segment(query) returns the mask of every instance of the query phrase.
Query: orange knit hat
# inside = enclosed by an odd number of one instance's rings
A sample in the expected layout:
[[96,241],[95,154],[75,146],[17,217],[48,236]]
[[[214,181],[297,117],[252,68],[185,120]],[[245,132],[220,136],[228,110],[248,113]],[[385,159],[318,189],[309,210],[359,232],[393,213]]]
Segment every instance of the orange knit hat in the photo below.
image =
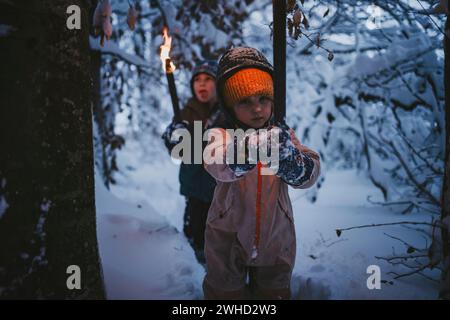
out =
[[226,107],[231,108],[243,99],[256,95],[261,95],[269,97],[272,99],[274,95],[273,82],[271,75],[266,72],[256,68],[246,68],[238,71],[226,80],[223,85],[222,91]]

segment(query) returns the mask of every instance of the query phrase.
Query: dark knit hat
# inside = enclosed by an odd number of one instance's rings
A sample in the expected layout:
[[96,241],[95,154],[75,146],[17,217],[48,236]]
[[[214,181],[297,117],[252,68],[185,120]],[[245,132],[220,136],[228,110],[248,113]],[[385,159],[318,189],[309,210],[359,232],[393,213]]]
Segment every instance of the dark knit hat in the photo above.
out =
[[192,94],[195,96],[195,94],[193,88],[194,77],[202,73],[207,74],[215,78],[216,78],[217,68],[218,65],[216,61],[212,60],[204,60],[198,64],[193,68],[191,78],[191,82],[190,80]]
[[272,66],[261,52],[256,49],[249,47],[236,47],[228,50],[224,53],[219,62],[218,68],[217,75],[216,79],[218,84],[223,82],[230,77],[239,70],[246,68],[256,68],[266,72],[273,76],[273,68]]

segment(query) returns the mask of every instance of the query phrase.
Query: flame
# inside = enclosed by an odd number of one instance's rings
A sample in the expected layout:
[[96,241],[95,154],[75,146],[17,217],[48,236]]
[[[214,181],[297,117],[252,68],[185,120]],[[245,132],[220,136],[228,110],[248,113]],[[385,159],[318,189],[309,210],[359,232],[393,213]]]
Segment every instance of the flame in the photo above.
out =
[[[161,50],[160,57],[162,63],[162,67],[165,73],[166,72],[173,72],[175,69],[175,65],[171,62],[170,58],[169,53],[171,49],[171,43],[172,39],[168,34],[168,28],[164,26],[163,30],[163,34],[164,42],[160,47]],[[167,66],[167,60],[169,60],[170,66],[170,70]]]

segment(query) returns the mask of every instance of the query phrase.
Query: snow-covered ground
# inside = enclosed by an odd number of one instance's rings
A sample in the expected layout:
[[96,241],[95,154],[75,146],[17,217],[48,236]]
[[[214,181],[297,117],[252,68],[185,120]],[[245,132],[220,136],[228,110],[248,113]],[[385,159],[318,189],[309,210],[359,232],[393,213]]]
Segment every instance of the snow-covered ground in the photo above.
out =
[[[369,194],[375,199],[380,199],[380,193],[363,174],[352,171],[333,171],[327,173],[316,203],[309,203],[304,196],[305,190],[290,190],[294,211],[298,243],[296,263],[292,280],[293,298],[299,299],[434,299],[437,295],[437,284],[419,275],[394,280],[387,273],[395,268],[374,256],[389,256],[394,249],[396,253],[405,253],[406,248],[400,241],[390,238],[386,234],[398,237],[420,248],[425,247],[425,240],[418,232],[399,226],[357,229],[343,232],[341,237],[337,237],[335,229],[367,224],[403,221],[429,221],[429,215],[419,213],[403,215],[388,208],[368,203],[366,199]],[[204,274],[204,268],[197,263],[193,252],[182,232],[182,220],[185,200],[178,194],[178,166],[172,162],[167,154],[162,154],[159,161],[146,159],[136,143],[128,140],[125,148],[119,153],[118,162],[122,173],[116,176],[118,183],[109,191],[104,187],[98,174],[96,178],[97,225],[100,252],[108,298],[113,299],[203,299],[201,285]],[[368,290],[366,283],[369,276],[366,272],[368,265],[378,265],[381,269],[383,279],[394,283],[381,283],[381,289]],[[426,275],[438,277],[437,271],[430,271]],[[405,269],[394,269],[399,273]]]

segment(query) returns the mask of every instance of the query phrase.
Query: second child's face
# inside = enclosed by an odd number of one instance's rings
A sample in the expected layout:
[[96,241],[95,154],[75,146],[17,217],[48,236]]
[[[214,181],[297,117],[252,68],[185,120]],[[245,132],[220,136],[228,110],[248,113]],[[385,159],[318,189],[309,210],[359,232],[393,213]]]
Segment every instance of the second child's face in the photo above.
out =
[[198,100],[203,103],[208,103],[216,101],[216,89],[215,80],[212,76],[202,73],[195,76],[193,83],[194,92]]
[[236,117],[240,121],[250,127],[256,129],[262,128],[266,122],[271,118],[272,112],[273,100],[268,97],[257,95],[241,100],[238,104],[236,104],[233,108]]

